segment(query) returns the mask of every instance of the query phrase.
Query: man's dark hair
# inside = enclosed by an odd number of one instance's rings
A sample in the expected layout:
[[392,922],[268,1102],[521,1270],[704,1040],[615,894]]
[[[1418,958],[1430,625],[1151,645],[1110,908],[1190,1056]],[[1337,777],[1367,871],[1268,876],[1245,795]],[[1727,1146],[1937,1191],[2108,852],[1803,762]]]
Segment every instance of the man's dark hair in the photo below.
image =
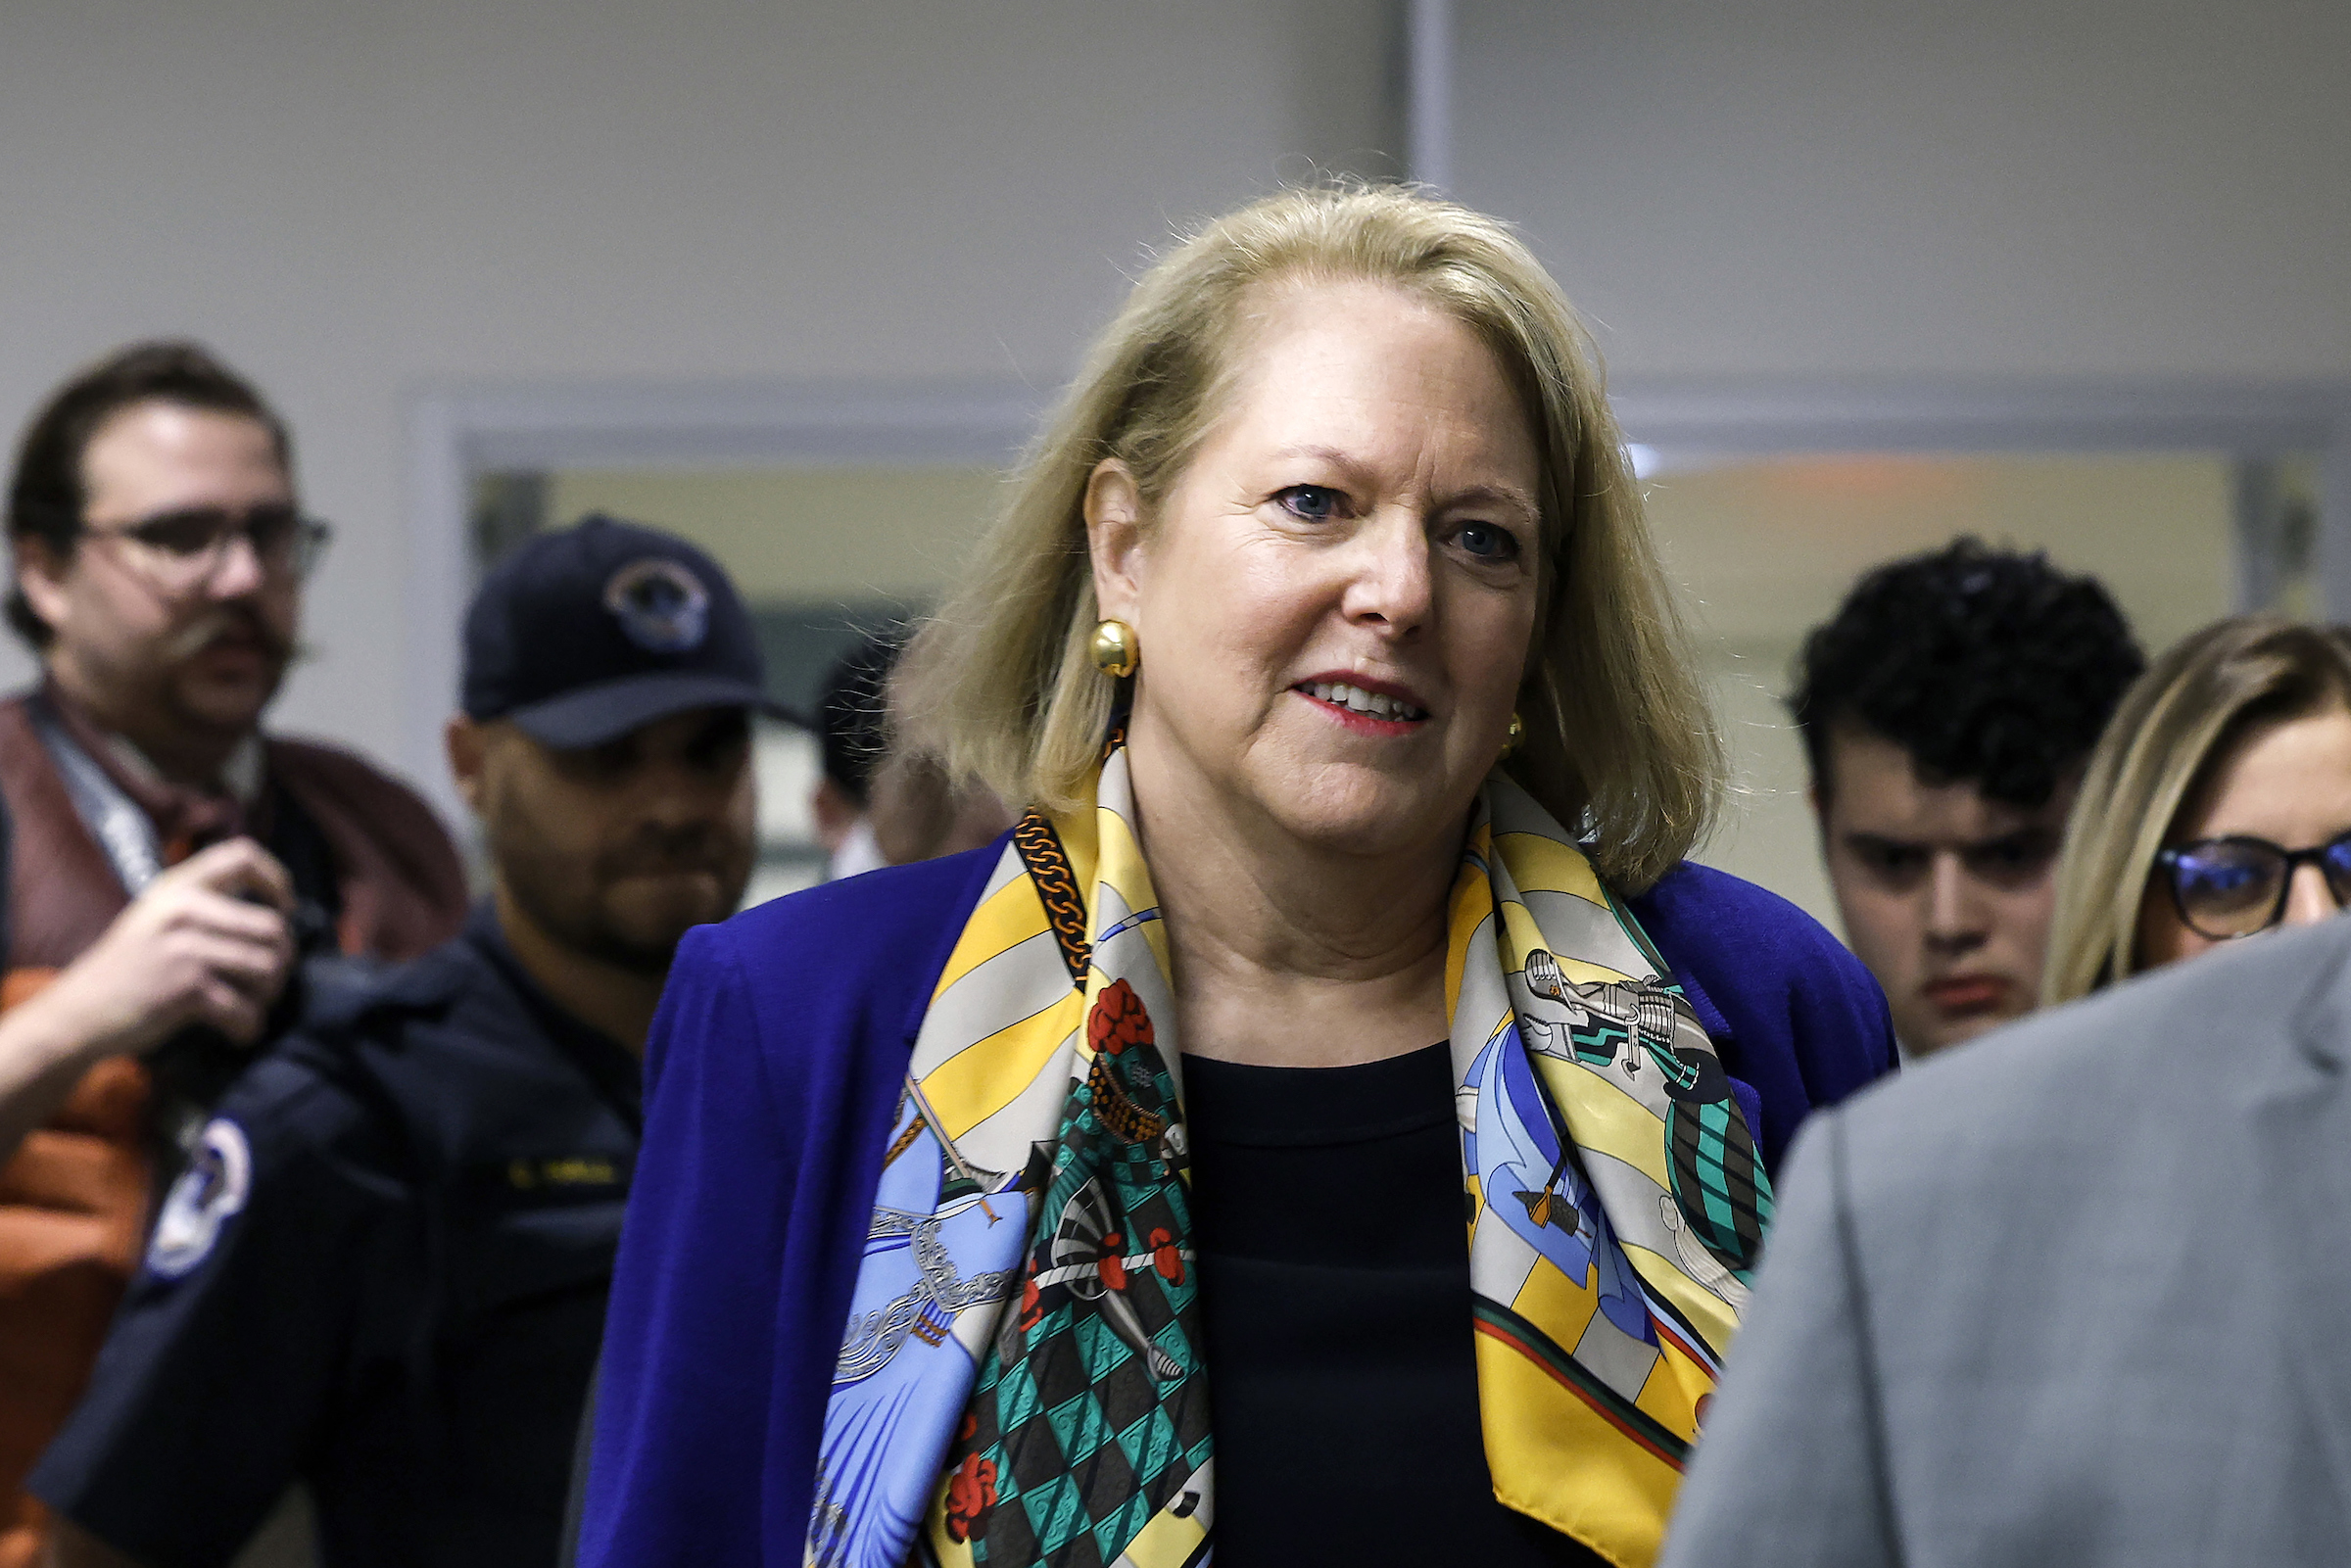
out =
[[888,736],[888,681],[906,641],[903,628],[868,635],[832,666],[819,702],[818,724],[825,773],[861,810],[868,802],[873,775],[885,752]]
[[1895,560],[1862,576],[1836,615],[1809,635],[1799,655],[1790,708],[1804,736],[1815,788],[1825,803],[1833,791],[1828,745],[1834,729],[1848,724],[1901,745],[1922,780],[1937,784],[1969,783],[1990,799],[2029,811],[2047,803],[2061,779],[2087,758],[2124,692],[2145,664],[2121,611],[2095,578],[2063,574],[2043,554],[1994,549],[1964,536],[1941,550]]
[[[7,498],[6,528],[10,539],[38,538],[61,559],[71,556],[83,524],[86,495],[83,459],[90,442],[112,415],[138,403],[157,401],[253,418],[268,431],[281,467],[292,473],[291,441],[283,421],[249,383],[198,344],[180,341],[152,341],[127,346],[81,372],[58,390],[30,420],[20,441]],[[53,636],[12,582],[5,608],[8,624],[37,648],[45,646]]]

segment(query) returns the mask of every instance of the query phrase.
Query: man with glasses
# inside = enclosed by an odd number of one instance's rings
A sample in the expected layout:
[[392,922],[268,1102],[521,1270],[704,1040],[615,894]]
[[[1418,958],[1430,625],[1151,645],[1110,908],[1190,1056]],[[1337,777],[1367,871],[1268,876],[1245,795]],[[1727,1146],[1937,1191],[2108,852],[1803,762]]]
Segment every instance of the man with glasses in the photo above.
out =
[[203,1153],[168,1194],[86,1396],[29,1481],[60,1515],[53,1562],[62,1568],[227,1562],[293,1481],[308,1485],[326,1568],[529,1568],[553,1564],[584,1393],[598,1348],[642,1125],[641,1054],[677,944],[691,927],[725,919],[741,900],[756,852],[752,717],[771,708],[754,622],[717,562],[683,540],[595,516],[566,531],[536,534],[489,574],[467,619],[463,708],[447,730],[451,769],[482,828],[492,890],[457,938],[371,987],[340,988],[221,1099],[202,1135]]
[[445,941],[464,919],[464,873],[445,832],[419,798],[346,752],[264,736],[259,726],[297,645],[303,581],[328,535],[298,508],[286,427],[248,384],[196,346],[159,342],[124,349],[61,388],[25,428],[8,493],[6,518],[16,576],[6,617],[41,657],[38,688],[0,704],[0,844],[8,870],[0,912],[0,1562],[30,1561],[46,1527],[21,1480],[78,1397],[140,1246],[153,1189],[194,1154],[210,1104],[289,1009],[287,978],[307,951],[405,960]]

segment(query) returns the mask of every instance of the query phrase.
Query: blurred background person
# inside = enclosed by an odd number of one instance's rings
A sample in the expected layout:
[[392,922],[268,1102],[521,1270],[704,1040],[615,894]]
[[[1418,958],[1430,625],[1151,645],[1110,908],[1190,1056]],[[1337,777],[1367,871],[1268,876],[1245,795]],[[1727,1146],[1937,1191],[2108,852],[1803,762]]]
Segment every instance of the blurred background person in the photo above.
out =
[[932,757],[908,747],[888,753],[874,773],[869,815],[875,845],[886,865],[902,865],[967,850],[992,841],[1012,826],[1015,818],[994,792],[977,781],[958,783]]
[[828,856],[825,879],[837,879],[888,865],[901,865],[979,847],[1012,827],[1014,816],[991,791],[974,780],[958,784],[933,759],[911,749],[891,747],[888,709],[888,684],[905,643],[904,631],[867,637],[834,666],[827,679],[817,720],[824,773],[810,802],[820,841]]
[[2330,919],[2351,899],[2351,631],[2253,615],[2217,622],[2165,651],[2127,695],[2088,765],[2058,870],[2045,1000],[2064,1002],[2135,974],[2272,928]]
[[2053,898],[2051,874],[2086,758],[2143,659],[2118,608],[2096,580],[2060,573],[2042,554],[1998,550],[1963,537],[1942,550],[1894,561],[1860,579],[1833,618],[1806,638],[1789,703],[1805,744],[1821,849],[1848,943],[1885,988],[1904,1051],[1924,1055],[1972,1038],[2038,1006]]
[[191,1149],[208,1108],[262,1034],[298,948],[398,959],[423,952],[455,931],[466,902],[462,867],[437,820],[411,792],[344,750],[265,736],[260,727],[298,644],[304,577],[326,542],[326,527],[300,511],[286,426],[250,385],[195,345],[150,342],[120,351],[58,389],[25,428],[6,502],[15,578],[7,619],[40,656],[40,685],[0,704],[0,791],[8,832],[5,1013],[0,1013],[0,1563],[34,1550],[41,1515],[17,1485],[79,1392],[136,1255],[155,1173],[168,1177]]
[[1223,1560],[1235,1563],[1639,1563],[1652,1553],[1770,1201],[1762,1164],[1805,1115],[1893,1068],[1884,1001],[1854,959],[1792,905],[1684,858],[1711,812],[1721,753],[1582,326],[1540,264],[1500,222],[1401,189],[1317,189],[1274,196],[1204,226],[1141,279],[1033,450],[961,587],[910,646],[894,691],[911,742],[1030,809],[987,849],[808,889],[689,939],[648,1052],[648,1132],[613,1299],[579,1560],[593,1565],[898,1563],[976,1551],[1008,1563]]
[[199,1160],[170,1194],[90,1390],[31,1483],[59,1513],[56,1561],[69,1565],[226,1562],[293,1481],[310,1487],[325,1565],[553,1563],[570,1460],[641,1127],[638,1058],[678,939],[689,927],[725,918],[740,900],[754,855],[749,716],[766,707],[758,644],[730,582],[703,552],[659,533],[600,518],[530,541],[486,581],[468,619],[464,711],[448,725],[450,765],[482,823],[493,886],[457,939],[374,986],[341,996],[235,1085],[204,1130]]
[[873,778],[887,748],[887,682],[903,644],[902,633],[867,635],[830,668],[825,679],[813,727],[819,738],[822,771],[810,802],[818,840],[827,857],[825,879],[839,879],[888,864],[877,842],[870,812]]

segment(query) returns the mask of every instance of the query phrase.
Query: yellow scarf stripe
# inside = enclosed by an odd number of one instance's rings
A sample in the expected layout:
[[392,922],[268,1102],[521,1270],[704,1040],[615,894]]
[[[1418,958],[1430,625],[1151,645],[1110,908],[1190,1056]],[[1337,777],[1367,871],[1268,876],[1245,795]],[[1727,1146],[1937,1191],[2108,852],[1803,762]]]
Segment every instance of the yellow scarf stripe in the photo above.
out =
[[1083,1001],[1071,990],[1048,1007],[984,1038],[950,1059],[920,1080],[924,1097],[941,1119],[946,1137],[959,1140],[1013,1102],[1037,1079],[1083,1022]]
[[1004,884],[983,901],[969,919],[933,992],[935,1001],[981,966],[1022,942],[1051,929],[1044,908],[1032,882],[1026,876]]

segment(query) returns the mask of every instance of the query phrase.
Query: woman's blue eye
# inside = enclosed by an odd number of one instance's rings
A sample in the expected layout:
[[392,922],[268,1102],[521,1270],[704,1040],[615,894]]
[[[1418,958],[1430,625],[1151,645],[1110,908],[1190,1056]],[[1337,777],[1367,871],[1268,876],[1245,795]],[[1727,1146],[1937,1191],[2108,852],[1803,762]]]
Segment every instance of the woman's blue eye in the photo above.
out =
[[1457,537],[1465,551],[1480,558],[1500,560],[1513,558],[1517,549],[1516,540],[1506,530],[1490,523],[1470,522],[1462,526]]
[[1329,488],[1312,485],[1291,486],[1279,493],[1277,498],[1286,509],[1296,516],[1316,520],[1329,519],[1340,514],[1342,499],[1339,493]]

